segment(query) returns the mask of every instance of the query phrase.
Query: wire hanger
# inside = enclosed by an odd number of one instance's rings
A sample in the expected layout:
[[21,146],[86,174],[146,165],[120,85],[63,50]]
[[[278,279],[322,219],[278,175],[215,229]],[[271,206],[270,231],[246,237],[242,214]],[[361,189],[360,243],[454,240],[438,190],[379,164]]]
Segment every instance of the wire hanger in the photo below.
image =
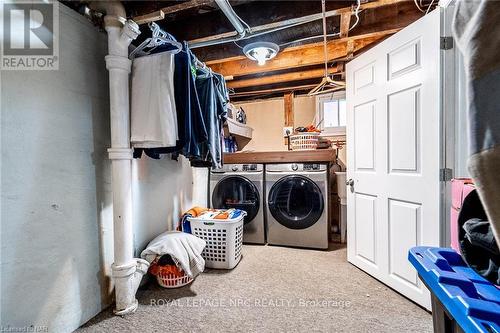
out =
[[[183,48],[181,43],[176,41],[176,39],[170,34],[162,30],[159,25],[151,21],[148,25],[152,33],[151,37],[145,40],[130,53],[129,58],[134,59],[138,55],[147,55],[158,46],[166,44],[170,44],[176,48],[170,52],[174,54],[179,53]],[[146,51],[144,50],[150,48]]]
[[308,96],[313,96],[324,93],[332,92],[345,89],[345,82],[336,81],[331,78],[328,73],[328,63],[327,44],[326,21],[326,15],[325,0],[322,0],[323,27],[323,36],[324,58],[325,74],[321,82],[308,93]]

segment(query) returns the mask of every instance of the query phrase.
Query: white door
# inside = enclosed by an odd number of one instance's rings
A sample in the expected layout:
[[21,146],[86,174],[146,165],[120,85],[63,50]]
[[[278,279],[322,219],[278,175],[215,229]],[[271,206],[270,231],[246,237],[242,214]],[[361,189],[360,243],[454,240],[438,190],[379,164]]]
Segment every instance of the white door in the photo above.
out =
[[353,179],[353,184],[347,188],[348,224],[348,261],[422,306],[430,309],[430,295],[407,259],[409,248],[419,245],[439,246],[440,236],[440,102],[440,13],[438,8],[350,62],[346,66],[348,120],[347,125],[347,179]]

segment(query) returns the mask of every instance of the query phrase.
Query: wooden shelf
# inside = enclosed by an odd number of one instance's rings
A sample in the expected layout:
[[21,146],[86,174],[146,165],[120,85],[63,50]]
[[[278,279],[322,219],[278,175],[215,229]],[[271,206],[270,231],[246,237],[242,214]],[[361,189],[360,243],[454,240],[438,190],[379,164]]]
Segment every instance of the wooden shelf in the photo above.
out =
[[335,151],[332,149],[316,149],[318,150],[300,151],[273,151],[261,152],[253,151],[224,154],[224,163],[229,164],[244,164],[257,163],[261,164],[272,163],[330,163],[335,160]]
[[252,138],[253,128],[246,125],[238,122],[230,118],[226,118],[228,119],[224,125],[224,132],[225,136],[231,135],[235,137],[238,145],[238,149],[243,149],[249,142]]
[[225,126],[230,134],[233,135],[248,139],[252,139],[253,128],[250,127],[244,124],[238,122],[228,117]]

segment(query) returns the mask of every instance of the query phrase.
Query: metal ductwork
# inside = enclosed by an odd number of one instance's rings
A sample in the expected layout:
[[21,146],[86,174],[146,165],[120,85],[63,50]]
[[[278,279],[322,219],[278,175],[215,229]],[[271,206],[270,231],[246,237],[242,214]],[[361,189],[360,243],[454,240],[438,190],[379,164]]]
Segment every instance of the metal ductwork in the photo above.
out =
[[190,48],[197,48],[214,45],[235,41],[243,39],[247,35],[247,31],[243,25],[241,20],[235,12],[228,0],[215,0],[215,1],[221,10],[235,29],[235,36],[227,38],[220,39],[190,44]]
[[215,1],[221,10],[228,19],[230,22],[234,27],[238,35],[242,37],[245,36],[246,32],[241,20],[235,12],[228,0],[217,0]]

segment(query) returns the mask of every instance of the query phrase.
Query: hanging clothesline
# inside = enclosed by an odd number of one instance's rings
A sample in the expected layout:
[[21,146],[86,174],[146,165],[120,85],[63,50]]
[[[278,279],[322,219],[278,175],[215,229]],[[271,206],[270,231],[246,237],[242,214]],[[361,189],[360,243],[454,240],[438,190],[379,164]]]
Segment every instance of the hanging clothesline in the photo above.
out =
[[192,166],[198,166],[220,168],[222,164],[222,155],[224,142],[222,129],[227,111],[226,105],[229,101],[229,93],[223,76],[214,72],[194,55],[186,42],[178,42],[172,35],[162,30],[155,22],[148,25],[152,35],[131,52],[130,57],[133,61],[132,77],[131,120],[131,144],[134,149],[134,157],[140,157],[143,152],[149,157],[158,159],[163,154],[171,154],[174,159],[179,155],[183,155],[190,160]]

